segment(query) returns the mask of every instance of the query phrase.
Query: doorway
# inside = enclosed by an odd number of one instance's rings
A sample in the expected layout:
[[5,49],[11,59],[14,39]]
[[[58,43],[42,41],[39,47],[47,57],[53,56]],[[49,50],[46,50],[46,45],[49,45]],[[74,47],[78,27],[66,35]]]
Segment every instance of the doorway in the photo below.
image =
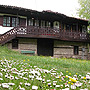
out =
[[40,55],[47,56],[53,56],[53,47],[54,41],[51,39],[38,39],[37,42],[37,53],[40,57]]

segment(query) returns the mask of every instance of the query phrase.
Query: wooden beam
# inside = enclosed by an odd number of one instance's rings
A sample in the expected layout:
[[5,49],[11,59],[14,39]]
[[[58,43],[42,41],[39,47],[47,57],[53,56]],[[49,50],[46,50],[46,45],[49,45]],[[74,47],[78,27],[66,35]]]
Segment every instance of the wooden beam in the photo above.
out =
[[71,26],[71,33],[72,31],[72,24]]
[[78,27],[78,22],[76,25],[76,31],[79,32]]
[[64,24],[64,33],[66,30],[66,24]]

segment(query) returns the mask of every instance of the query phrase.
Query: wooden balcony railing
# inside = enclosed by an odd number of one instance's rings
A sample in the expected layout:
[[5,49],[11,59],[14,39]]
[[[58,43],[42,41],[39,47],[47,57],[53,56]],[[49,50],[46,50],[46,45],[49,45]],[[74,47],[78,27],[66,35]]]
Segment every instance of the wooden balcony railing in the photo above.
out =
[[84,42],[88,41],[89,43],[90,39],[89,35],[90,37],[90,35],[86,33],[76,32],[69,32],[68,30],[66,31],[60,31],[59,29],[51,28],[38,27],[34,26],[26,26],[28,27],[23,26],[19,26],[17,27],[16,27],[5,33],[0,36],[0,43],[3,44],[4,44],[9,41],[16,37],[26,37],[41,38],[49,38],[62,40],[75,41],[86,41]]

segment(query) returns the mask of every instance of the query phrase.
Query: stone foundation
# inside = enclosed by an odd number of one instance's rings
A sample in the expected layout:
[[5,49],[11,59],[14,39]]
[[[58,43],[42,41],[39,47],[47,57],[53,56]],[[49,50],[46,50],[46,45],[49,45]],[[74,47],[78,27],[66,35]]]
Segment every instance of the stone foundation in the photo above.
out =
[[[21,50],[26,50],[35,51],[35,54],[37,54],[37,39],[17,39],[19,40],[18,43],[18,49],[13,49],[13,50],[21,52]],[[10,49],[12,49],[12,42],[8,42],[10,43],[7,43],[7,47]]]
[[[54,57],[58,57],[71,58],[85,59],[89,58],[88,57],[88,51],[87,44],[86,43],[78,42],[70,42],[64,41],[66,42],[62,41],[59,41],[55,40],[54,43]],[[74,55],[74,46],[78,46],[79,48],[78,55]],[[85,51],[82,50],[84,47]]]
[[[53,55],[54,57],[58,57],[71,58],[86,59],[90,59],[89,56],[90,58],[90,53],[88,53],[88,44],[87,43],[79,42],[74,42],[62,41],[54,40]],[[31,39],[19,38],[18,41],[18,49],[13,49],[14,50],[21,52],[19,51],[23,50],[26,50],[35,51],[36,56],[37,54],[37,39]],[[78,55],[74,55],[74,46],[78,46],[79,47],[78,51]],[[6,44],[8,47],[8,48],[12,49],[12,44],[12,41]],[[83,49],[84,47],[84,51]]]

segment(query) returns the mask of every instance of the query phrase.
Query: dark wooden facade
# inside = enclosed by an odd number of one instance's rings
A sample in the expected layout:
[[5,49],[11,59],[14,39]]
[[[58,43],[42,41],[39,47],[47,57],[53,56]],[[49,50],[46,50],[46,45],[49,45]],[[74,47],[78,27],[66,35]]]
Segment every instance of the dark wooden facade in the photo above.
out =
[[[33,10],[23,8],[19,7],[9,6],[4,5],[0,5],[0,26],[7,27],[12,27],[14,28],[6,32],[0,36],[0,44],[3,45],[16,38],[33,38],[37,39],[37,51],[38,55],[41,55],[42,50],[46,52],[43,52],[42,55],[54,56],[53,55],[53,49],[54,41],[52,40],[69,41],[82,42],[89,43],[90,41],[90,36],[87,32],[88,21],[86,20],[79,19],[77,18],[69,17],[63,14],[55,12],[49,11],[44,11],[40,12]],[[49,52],[48,53],[48,54],[45,53]]]

